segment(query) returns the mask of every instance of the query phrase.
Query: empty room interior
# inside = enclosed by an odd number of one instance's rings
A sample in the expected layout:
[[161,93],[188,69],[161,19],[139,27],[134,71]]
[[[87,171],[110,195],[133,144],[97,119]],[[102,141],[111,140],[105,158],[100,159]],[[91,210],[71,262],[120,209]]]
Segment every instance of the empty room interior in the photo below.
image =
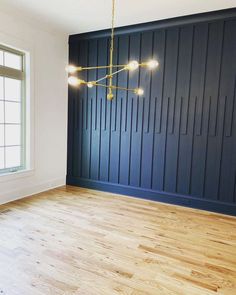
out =
[[0,294],[7,295],[236,295],[236,0],[209,0],[205,1],[187,0],[86,0],[0,0]]

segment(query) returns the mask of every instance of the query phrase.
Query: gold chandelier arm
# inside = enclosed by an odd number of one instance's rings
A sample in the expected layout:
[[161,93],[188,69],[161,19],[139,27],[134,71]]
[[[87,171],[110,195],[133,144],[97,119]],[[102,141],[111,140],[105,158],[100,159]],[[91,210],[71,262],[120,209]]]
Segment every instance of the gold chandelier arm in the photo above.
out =
[[113,86],[97,83],[95,83],[92,85],[106,88],[108,88],[120,90],[131,91],[135,93],[136,89],[128,88],[117,86],[111,85]]
[[116,75],[121,72],[127,69],[125,67],[117,71],[111,73],[113,74],[109,75],[107,75],[93,82],[97,82],[96,83],[106,79],[110,79],[111,75],[113,77],[115,75]]
[[[124,68],[128,70],[128,65],[126,64],[122,64],[120,65],[112,65],[100,66],[84,67],[76,67],[76,71],[90,70],[103,69],[118,68]],[[148,63],[139,63],[138,65],[139,67],[143,67],[148,66]]]
[[94,82],[96,83],[104,80],[107,79],[107,75],[95,81]]
[[112,73],[112,76],[116,75],[121,72],[126,70],[126,67],[123,68]]
[[[98,83],[95,81],[87,81],[80,79],[77,78],[73,76],[71,76],[72,79],[69,84],[73,85],[71,86],[87,85],[88,88],[92,88],[94,86],[99,86],[105,88],[111,89],[112,90],[114,89],[127,91],[131,91],[137,95],[141,95],[143,94],[143,90],[139,88],[130,88],[117,86],[111,85],[109,85]],[[112,98],[113,98],[113,92],[112,94]],[[112,100],[111,99],[107,98],[110,100]]]
[[[111,68],[111,66],[109,65],[107,66],[100,66],[84,67],[77,67],[77,71],[90,70],[102,69],[106,69]],[[112,69],[113,68],[121,68],[121,67],[123,68],[127,66],[128,65],[112,65]]]

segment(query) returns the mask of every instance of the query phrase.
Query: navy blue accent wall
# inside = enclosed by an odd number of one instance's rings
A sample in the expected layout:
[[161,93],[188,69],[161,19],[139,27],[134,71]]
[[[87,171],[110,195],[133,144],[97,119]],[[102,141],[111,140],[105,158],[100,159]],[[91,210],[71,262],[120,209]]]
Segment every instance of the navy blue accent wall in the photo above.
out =
[[[67,183],[82,186],[126,194],[144,198],[236,215],[236,43],[236,9],[215,12],[173,19],[117,29],[114,63],[125,64],[130,60],[145,61],[151,57],[159,60],[159,70],[151,72],[144,68],[131,73],[121,72],[114,81],[117,85],[135,88],[140,85],[146,90],[144,96],[138,97],[132,93],[120,90],[115,93],[115,97],[111,102],[106,100],[106,90],[98,88],[87,89],[83,86],[78,90],[69,87],[68,148],[68,160]],[[70,36],[69,43],[69,63],[85,66],[103,65],[108,64],[109,30]],[[90,81],[106,74],[106,69],[80,73],[80,77]]]

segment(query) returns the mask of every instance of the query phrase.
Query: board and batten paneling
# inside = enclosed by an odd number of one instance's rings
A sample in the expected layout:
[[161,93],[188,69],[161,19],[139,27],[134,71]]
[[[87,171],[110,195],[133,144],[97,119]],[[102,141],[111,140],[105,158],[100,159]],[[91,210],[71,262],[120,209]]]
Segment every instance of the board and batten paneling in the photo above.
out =
[[[159,70],[151,72],[143,68],[133,72],[121,72],[113,80],[118,85],[131,88],[142,87],[145,91],[143,96],[138,97],[132,93],[121,90],[116,91],[112,102],[106,100],[106,89],[100,88],[87,89],[85,86],[78,89],[69,88],[68,151],[68,164],[67,183],[71,184],[112,191],[130,195],[232,214],[236,214],[236,49],[236,9],[204,14],[164,21],[118,29],[115,39],[115,47],[114,62],[120,64],[126,64],[130,60],[146,61],[151,57],[159,60]],[[106,65],[109,60],[109,31],[70,36],[69,63],[85,66]],[[90,81],[108,73],[103,69],[80,73],[80,77]]]

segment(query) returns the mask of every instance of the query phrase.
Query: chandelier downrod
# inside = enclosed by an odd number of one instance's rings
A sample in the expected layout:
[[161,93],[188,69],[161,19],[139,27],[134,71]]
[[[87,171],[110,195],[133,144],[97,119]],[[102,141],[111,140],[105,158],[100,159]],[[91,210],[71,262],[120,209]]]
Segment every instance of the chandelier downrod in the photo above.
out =
[[109,77],[109,91],[107,97],[108,100],[112,100],[114,96],[112,90],[113,75],[112,71],[113,67],[113,60],[114,42],[114,32],[115,14],[115,0],[112,0],[112,21],[111,36],[110,53],[110,60]]

